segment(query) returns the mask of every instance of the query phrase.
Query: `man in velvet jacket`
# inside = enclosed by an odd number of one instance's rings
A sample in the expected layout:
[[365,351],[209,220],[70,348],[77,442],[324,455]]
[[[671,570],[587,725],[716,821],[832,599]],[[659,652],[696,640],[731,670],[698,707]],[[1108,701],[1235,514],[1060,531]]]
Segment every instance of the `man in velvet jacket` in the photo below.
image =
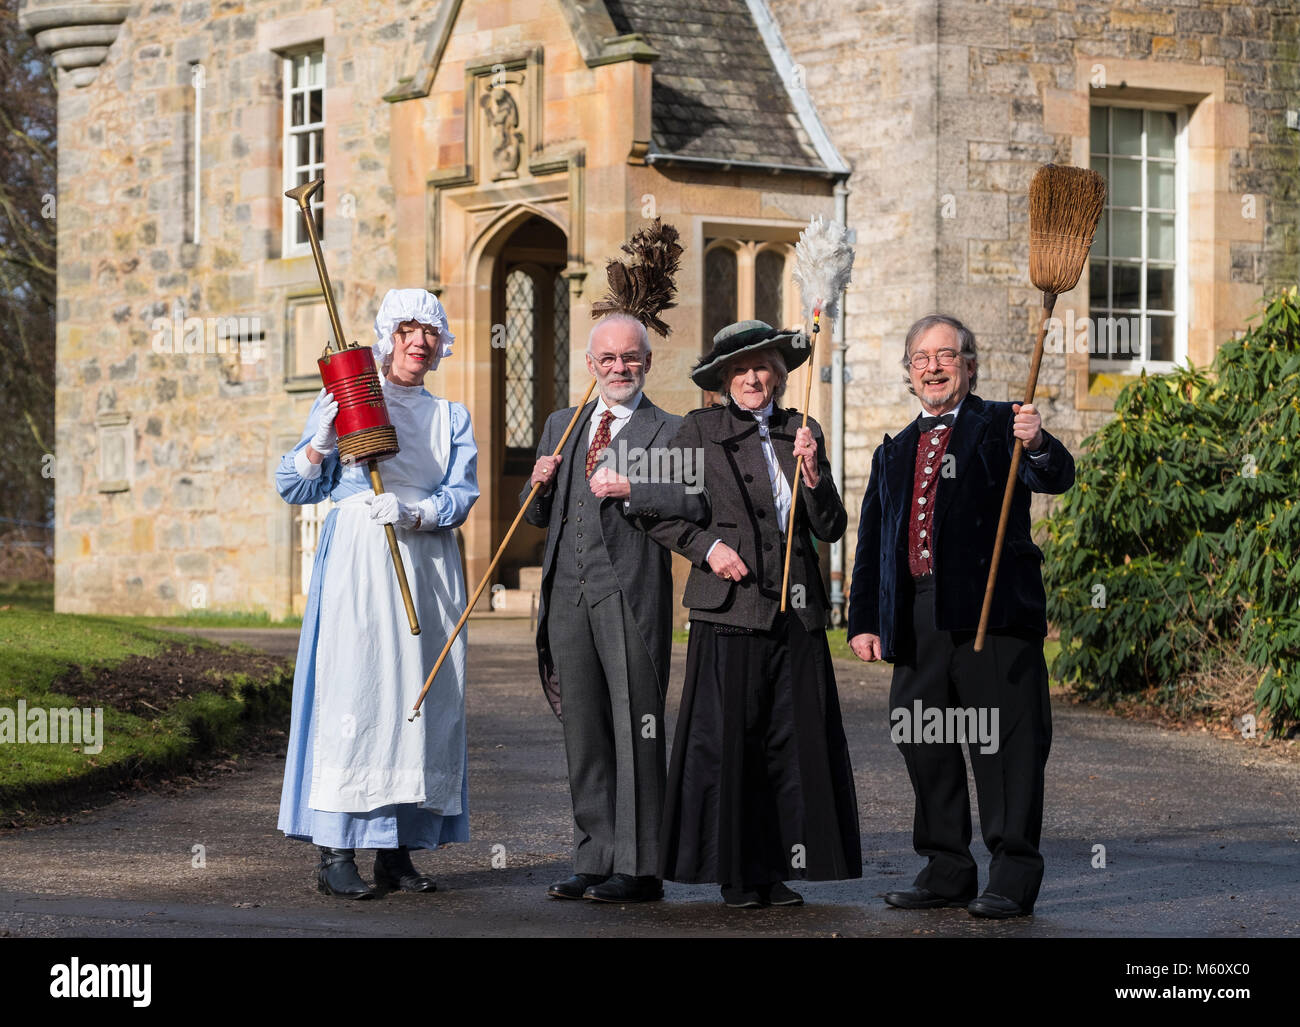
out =
[[[893,735],[904,758],[915,794],[913,848],[928,860],[911,888],[885,894],[887,904],[908,910],[964,905],[973,916],[1004,918],[1031,914],[1044,873],[1040,851],[1044,772],[1052,735],[1043,639],[1047,631],[1040,551],[1030,537],[1030,493],[1062,494],[1074,483],[1074,460],[1062,444],[1044,430],[1034,405],[987,402],[971,392],[978,374],[975,336],[956,318],[930,314],[908,331],[903,358],[910,387],[926,412],[875,450],[861,517],[848,616],[849,643],[860,659],[894,661],[890,700]],[[917,714],[938,709],[946,726],[959,723],[947,710],[966,710],[963,722],[993,725],[986,745],[970,737],[968,747],[977,790],[982,833],[991,857],[987,889],[978,895],[977,868],[969,849],[971,826],[965,762],[957,732],[922,733]],[[973,649],[1012,451],[1024,444],[983,652]]]

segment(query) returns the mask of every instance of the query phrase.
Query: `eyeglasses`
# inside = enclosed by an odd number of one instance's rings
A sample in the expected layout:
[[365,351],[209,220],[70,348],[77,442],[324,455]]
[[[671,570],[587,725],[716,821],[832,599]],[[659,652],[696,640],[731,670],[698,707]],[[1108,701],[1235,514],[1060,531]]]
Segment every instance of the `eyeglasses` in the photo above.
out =
[[644,360],[641,354],[617,356],[608,355],[598,358],[592,358],[602,371],[611,370],[620,359],[628,370],[635,370],[643,366]]
[[922,352],[913,353],[908,362],[911,367],[918,370],[924,370],[930,366],[932,356],[936,358],[940,367],[949,367],[955,364],[963,354],[956,350],[950,349],[940,349],[932,355]]

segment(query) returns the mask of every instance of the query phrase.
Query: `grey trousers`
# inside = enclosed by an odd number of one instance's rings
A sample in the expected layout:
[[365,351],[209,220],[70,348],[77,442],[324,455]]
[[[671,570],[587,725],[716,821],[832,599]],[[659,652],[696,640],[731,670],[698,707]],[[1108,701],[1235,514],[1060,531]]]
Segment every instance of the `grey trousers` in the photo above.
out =
[[574,872],[584,874],[650,876],[657,874],[659,833],[666,779],[664,699],[652,662],[621,592],[615,593],[589,607],[584,594],[576,606],[557,604],[550,609],[547,631],[562,694],[564,734],[574,817]]

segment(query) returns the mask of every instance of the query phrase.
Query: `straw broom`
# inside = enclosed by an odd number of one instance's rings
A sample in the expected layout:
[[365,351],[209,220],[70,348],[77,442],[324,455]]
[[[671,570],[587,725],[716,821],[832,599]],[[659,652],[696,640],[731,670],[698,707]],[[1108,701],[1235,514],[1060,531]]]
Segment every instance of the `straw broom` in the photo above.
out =
[[[1023,402],[1028,405],[1033,401],[1044,348],[1044,337],[1057,297],[1075,287],[1084,267],[1105,202],[1106,188],[1103,178],[1093,170],[1046,164],[1034,175],[1029,192],[1030,248],[1030,276],[1033,286],[1042,292],[1042,312]],[[974,648],[977,653],[983,649],[1002,550],[1024,444],[1020,442],[1013,450]]]

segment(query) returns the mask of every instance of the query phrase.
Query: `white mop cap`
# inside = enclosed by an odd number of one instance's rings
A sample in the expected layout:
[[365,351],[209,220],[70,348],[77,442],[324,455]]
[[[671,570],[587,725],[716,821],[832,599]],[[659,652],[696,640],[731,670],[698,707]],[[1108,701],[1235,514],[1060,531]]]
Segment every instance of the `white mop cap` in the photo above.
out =
[[430,326],[437,331],[439,341],[430,369],[436,368],[442,357],[451,356],[454,337],[450,331],[446,314],[439,300],[425,289],[410,288],[406,289],[390,289],[383,298],[375,319],[376,342],[371,347],[381,366],[393,352],[393,334],[401,323],[411,321]]

